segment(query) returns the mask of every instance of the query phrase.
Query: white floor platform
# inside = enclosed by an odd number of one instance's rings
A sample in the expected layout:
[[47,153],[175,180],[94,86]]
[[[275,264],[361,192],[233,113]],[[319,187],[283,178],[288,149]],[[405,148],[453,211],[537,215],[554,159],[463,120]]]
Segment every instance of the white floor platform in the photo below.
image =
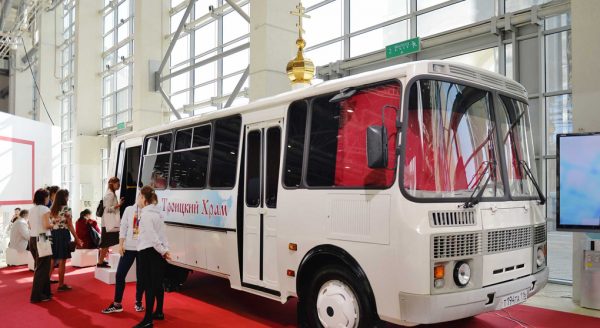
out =
[[75,267],[86,267],[95,266],[98,262],[98,253],[99,253],[98,249],[76,249],[72,254],[71,265]]
[[[120,258],[120,254],[116,253],[112,253],[109,255],[109,259],[108,263],[110,267],[108,268],[95,268],[95,278],[107,284],[115,284],[116,280],[116,274],[117,268]],[[136,263],[134,262],[126,277],[125,282],[136,282]]]
[[16,250],[11,248],[7,248],[6,251],[6,262],[7,266],[16,266],[28,264],[30,261],[33,262],[33,258],[30,252],[29,251],[25,251],[19,252]]

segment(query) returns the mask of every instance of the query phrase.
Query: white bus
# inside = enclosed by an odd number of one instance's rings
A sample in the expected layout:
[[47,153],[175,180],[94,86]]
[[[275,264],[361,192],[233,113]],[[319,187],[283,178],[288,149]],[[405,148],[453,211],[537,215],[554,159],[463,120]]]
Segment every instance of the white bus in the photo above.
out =
[[444,61],[425,61],[409,63],[324,83],[261,100],[236,108],[220,110],[114,138],[111,150],[110,170],[123,180],[121,194],[132,205],[139,186],[154,185],[163,212],[174,266],[220,276],[230,280],[230,287],[283,302],[297,296],[299,323],[309,327],[372,327],[380,320],[405,325],[450,321],[519,304],[545,286],[549,274],[546,265],[546,221],[541,209],[545,199],[537,183],[526,90],[519,84],[495,73]]

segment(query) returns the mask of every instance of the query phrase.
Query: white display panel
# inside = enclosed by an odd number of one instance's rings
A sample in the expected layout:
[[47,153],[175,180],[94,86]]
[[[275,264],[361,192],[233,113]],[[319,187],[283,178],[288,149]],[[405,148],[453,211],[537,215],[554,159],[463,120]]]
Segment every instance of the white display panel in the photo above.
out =
[[557,149],[558,168],[557,173],[557,230],[570,230],[593,231],[600,230],[600,194],[597,190],[600,186],[600,134],[563,134],[558,136]]

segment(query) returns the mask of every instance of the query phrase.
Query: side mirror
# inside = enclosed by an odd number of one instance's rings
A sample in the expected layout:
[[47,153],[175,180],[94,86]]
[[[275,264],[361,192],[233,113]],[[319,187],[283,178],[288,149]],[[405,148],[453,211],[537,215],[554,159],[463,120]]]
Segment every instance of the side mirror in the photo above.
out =
[[382,168],[387,168],[388,162],[388,151],[387,134],[387,130],[385,126],[372,125],[367,128],[367,153],[368,167],[373,169]]

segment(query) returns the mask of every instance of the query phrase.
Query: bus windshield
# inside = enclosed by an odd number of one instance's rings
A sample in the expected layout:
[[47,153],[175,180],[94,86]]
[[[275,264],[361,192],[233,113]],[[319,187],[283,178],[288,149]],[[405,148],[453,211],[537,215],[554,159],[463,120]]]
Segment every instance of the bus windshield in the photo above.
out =
[[536,176],[534,157],[533,140],[527,104],[505,96],[500,96],[500,105],[498,109],[498,123],[501,139],[503,145],[506,162],[509,189],[512,196],[521,197],[537,197],[537,193],[531,180],[528,176],[526,171],[530,168],[534,177]]
[[404,167],[404,188],[408,195],[418,198],[457,198],[464,199],[470,197],[477,188],[485,188],[482,197],[502,197],[504,193],[503,189],[498,152],[496,128],[491,111],[492,96],[490,92],[456,83],[432,80],[418,80],[410,89],[405,140]]

